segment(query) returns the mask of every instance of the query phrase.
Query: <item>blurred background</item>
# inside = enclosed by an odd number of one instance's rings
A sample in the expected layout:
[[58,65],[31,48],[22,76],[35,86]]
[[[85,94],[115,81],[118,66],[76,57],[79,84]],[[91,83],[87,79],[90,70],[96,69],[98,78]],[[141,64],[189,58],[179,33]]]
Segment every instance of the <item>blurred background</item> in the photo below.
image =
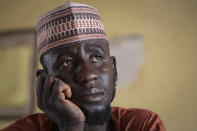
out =
[[[121,43],[126,44],[130,42],[134,45],[141,45],[139,46],[132,46],[131,49],[136,48],[136,57],[130,59],[131,56],[119,57],[131,63],[138,63],[133,70],[135,75],[130,77],[134,77],[128,85],[129,79],[124,82],[117,87],[117,91],[113,106],[118,106],[130,108],[143,108],[151,110],[159,114],[165,124],[168,131],[196,131],[197,117],[197,106],[196,102],[197,96],[197,40],[196,36],[197,32],[197,1],[195,0],[104,0],[76,0],[72,2],[79,2],[88,4],[97,8],[103,21],[113,49],[112,53],[117,53],[116,49],[117,42],[113,42],[118,38],[120,48]],[[64,3],[64,0],[0,0],[0,129],[12,123],[18,119],[31,113],[40,112],[35,103],[34,89],[35,79],[35,68],[42,68],[39,64],[35,44],[35,40],[34,27],[39,17],[44,13]],[[120,79],[124,81],[124,75]],[[132,69],[127,66],[126,70]]]

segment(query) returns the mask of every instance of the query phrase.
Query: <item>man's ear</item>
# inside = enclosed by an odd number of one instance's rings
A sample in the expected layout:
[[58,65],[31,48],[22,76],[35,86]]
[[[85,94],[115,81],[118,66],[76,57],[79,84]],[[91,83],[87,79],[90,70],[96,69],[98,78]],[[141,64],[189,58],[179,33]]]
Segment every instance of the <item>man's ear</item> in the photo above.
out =
[[111,58],[112,65],[112,69],[113,69],[115,84],[117,80],[117,73],[116,62],[116,58],[113,56],[109,57]]

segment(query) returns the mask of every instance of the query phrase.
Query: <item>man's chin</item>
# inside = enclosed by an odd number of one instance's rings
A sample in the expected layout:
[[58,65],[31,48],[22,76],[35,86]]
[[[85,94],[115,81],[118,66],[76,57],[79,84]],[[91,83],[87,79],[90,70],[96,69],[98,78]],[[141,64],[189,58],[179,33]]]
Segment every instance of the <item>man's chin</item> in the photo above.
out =
[[104,107],[102,105],[102,107],[94,105],[90,106],[79,106],[80,108],[83,112],[86,118],[86,124],[90,125],[88,126],[98,125],[102,125],[110,118],[111,114],[111,109],[110,105],[108,105]]

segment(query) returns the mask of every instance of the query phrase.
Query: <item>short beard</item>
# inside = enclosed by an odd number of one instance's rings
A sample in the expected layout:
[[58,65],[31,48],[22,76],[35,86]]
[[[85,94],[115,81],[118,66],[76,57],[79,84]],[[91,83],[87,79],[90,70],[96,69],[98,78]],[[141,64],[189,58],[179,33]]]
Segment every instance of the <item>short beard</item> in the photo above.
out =
[[[85,108],[81,106],[79,106],[82,111],[84,114],[86,118],[86,124],[88,124],[90,126],[98,125],[102,125],[107,121],[110,119],[111,115],[111,108],[109,103],[104,109],[99,111],[100,110],[90,111],[89,111]],[[116,88],[114,88],[111,101],[112,102],[115,96],[116,92]],[[116,85],[115,81],[114,84],[115,85]]]
[[110,105],[108,105],[104,108],[106,109],[101,110],[89,111],[86,109],[82,107],[79,108],[83,111],[83,112],[86,118],[86,124],[88,124],[90,126],[98,125],[102,125],[109,120],[109,119],[111,115],[111,109]]

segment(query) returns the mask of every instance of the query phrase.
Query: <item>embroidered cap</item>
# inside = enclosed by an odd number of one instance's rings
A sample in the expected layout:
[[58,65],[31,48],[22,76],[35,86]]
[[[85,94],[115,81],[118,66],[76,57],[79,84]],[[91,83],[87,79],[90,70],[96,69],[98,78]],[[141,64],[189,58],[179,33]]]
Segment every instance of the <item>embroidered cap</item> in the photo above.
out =
[[68,1],[63,5],[51,11],[50,11],[41,17],[38,21],[36,27],[36,36],[37,44],[39,51],[40,55],[44,54],[45,53],[51,49],[58,47],[66,47],[75,42],[80,41],[92,39],[101,39],[108,40],[105,31],[104,26],[98,13],[96,8],[83,4],[76,3]]

